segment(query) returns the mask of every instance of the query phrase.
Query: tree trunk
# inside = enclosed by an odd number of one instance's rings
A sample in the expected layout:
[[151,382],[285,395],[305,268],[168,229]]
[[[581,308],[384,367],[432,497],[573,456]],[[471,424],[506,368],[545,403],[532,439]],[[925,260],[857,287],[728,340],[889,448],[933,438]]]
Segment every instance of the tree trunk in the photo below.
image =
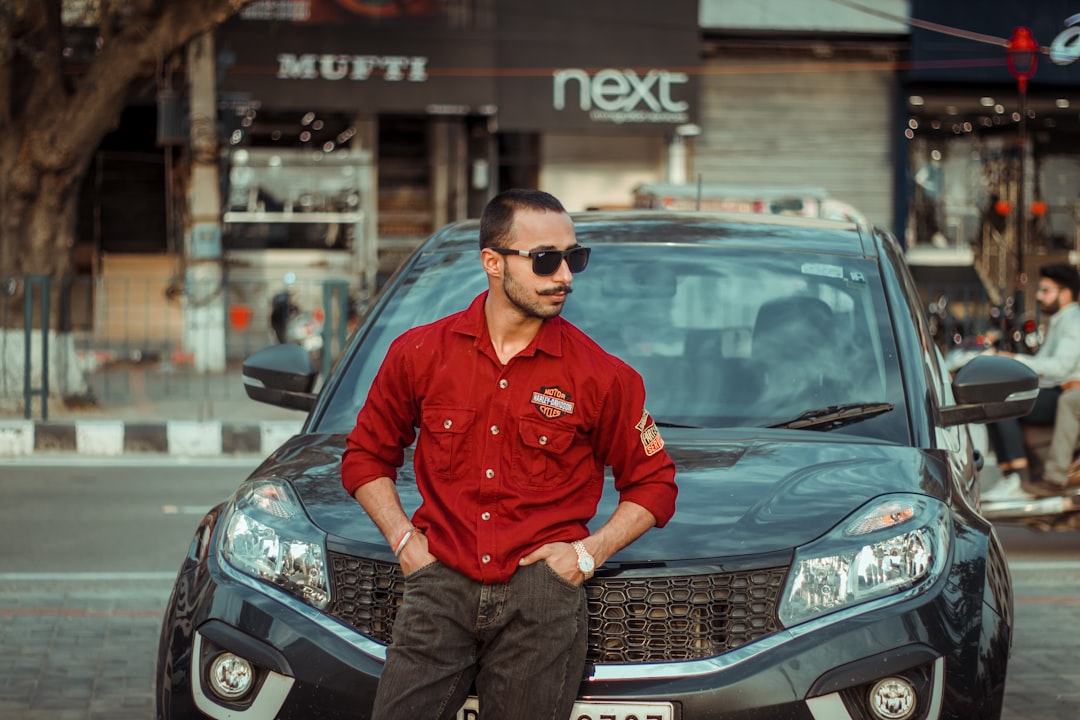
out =
[[69,272],[77,219],[77,205],[82,181],[101,141],[115,126],[135,84],[161,71],[188,42],[218,25],[253,0],[120,0],[114,3],[86,4],[98,12],[94,54],[84,59],[86,67],[70,67],[64,57],[73,33],[61,23],[61,0],[33,0],[0,13],[0,327],[23,327],[24,277],[37,275],[52,278],[55,286]]
[[[24,323],[25,279],[32,276],[46,277],[53,287],[51,323],[55,328],[59,281],[69,273],[72,247],[74,242],[80,175],[70,170],[39,175],[34,179],[32,192],[25,192],[12,186],[12,182],[0,181],[0,202],[6,207],[4,222],[10,226],[6,231],[14,241],[2,243],[8,251],[0,275],[8,280],[3,284],[5,301],[1,303],[4,316],[0,320],[3,327],[22,327]],[[40,326],[40,298],[32,304],[34,328]],[[9,178],[7,168],[0,170]]]

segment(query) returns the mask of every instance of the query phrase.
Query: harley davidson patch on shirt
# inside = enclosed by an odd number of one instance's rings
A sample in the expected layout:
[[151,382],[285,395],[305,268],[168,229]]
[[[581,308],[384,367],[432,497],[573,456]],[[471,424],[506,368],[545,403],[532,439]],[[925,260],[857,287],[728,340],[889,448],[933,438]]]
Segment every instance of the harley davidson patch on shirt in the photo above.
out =
[[533,392],[531,401],[546,418],[553,419],[566,415],[573,415],[575,404],[569,400],[569,395],[557,387],[543,387],[538,391]]
[[657,427],[646,409],[644,410],[641,418],[635,427],[640,433],[641,441],[647,456],[652,456],[664,448],[664,442]]

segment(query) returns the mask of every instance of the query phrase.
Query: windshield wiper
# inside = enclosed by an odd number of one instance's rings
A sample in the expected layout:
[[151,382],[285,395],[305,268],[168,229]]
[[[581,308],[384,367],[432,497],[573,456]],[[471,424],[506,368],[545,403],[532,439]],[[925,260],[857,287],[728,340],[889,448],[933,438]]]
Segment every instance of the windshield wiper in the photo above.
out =
[[655,423],[658,427],[679,428],[701,429],[701,426],[693,425],[682,424],[665,421],[656,420]]
[[854,403],[831,406],[806,411],[795,417],[779,423],[766,426],[772,428],[830,430],[883,414],[894,409],[893,403],[879,402],[881,403]]

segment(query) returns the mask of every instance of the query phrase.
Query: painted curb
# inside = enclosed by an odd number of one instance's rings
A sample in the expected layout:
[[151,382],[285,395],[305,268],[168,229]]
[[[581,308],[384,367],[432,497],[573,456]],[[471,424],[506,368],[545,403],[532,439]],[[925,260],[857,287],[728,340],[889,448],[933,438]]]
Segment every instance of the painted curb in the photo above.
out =
[[34,450],[34,422],[27,420],[0,420],[0,456],[23,456],[32,454]]
[[158,422],[128,422],[117,420],[83,420],[52,422],[0,419],[0,457],[21,457],[52,452],[98,457],[115,457],[135,453],[157,453],[180,457],[211,457],[223,455],[267,455],[301,430],[303,420],[267,420],[249,423],[227,423],[219,421],[174,420]]

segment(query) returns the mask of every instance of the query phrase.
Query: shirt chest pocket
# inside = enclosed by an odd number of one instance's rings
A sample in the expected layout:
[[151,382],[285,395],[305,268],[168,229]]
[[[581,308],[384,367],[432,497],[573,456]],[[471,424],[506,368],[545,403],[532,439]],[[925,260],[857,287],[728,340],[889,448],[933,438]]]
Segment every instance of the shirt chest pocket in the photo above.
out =
[[450,479],[460,478],[466,473],[473,458],[474,439],[471,431],[477,411],[458,407],[432,407],[425,409],[423,417],[423,431],[427,436],[425,451],[425,461],[427,466],[440,477]]
[[514,464],[514,479],[520,484],[533,489],[544,489],[569,480],[575,465],[574,453],[569,453],[575,434],[573,429],[558,426],[540,421],[522,420],[519,424],[520,443],[516,451],[517,458]]

